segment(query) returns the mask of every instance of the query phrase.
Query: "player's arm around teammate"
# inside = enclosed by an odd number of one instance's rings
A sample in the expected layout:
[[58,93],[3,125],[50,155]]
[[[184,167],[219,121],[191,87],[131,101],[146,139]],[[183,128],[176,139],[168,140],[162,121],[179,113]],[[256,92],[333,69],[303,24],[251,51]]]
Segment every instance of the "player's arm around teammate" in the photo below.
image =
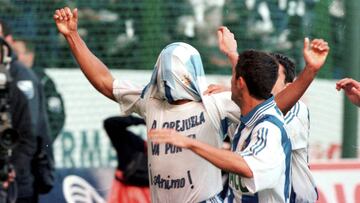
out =
[[336,84],[336,88],[339,92],[342,88],[345,92],[345,94],[351,102],[359,107],[360,107],[360,82],[357,81],[351,78],[346,78],[339,80]]
[[192,150],[195,153],[206,159],[217,167],[229,172],[235,173],[247,178],[252,178],[253,176],[252,170],[249,167],[243,158],[237,154],[229,150],[219,149],[206,144],[183,135],[174,130],[170,129],[162,129],[158,130],[153,130],[149,131],[148,135],[151,140],[156,143],[166,143],[171,144],[175,146]]
[[[311,41],[307,38],[304,38],[304,44],[303,53],[306,66],[304,67],[303,71],[299,74],[297,79],[285,89],[275,96],[275,100],[279,108],[285,115],[295,104],[299,100],[311,83],[325,62],[330,49],[327,42],[322,39],[315,39]],[[233,67],[237,64],[238,60],[237,43],[232,32],[226,27],[223,26],[218,29],[218,37],[219,49],[227,56]],[[215,92],[219,90],[216,86],[209,86],[209,90],[205,93]],[[220,90],[224,90],[222,87]]]
[[60,33],[63,34],[69,45],[72,52],[86,77],[97,90],[104,95],[110,99],[115,100],[112,92],[113,88],[112,89],[113,78],[106,65],[101,62],[88,48],[80,36],[77,29],[78,25],[78,11],[76,8],[72,11],[67,7],[60,9],[56,10],[53,17]]

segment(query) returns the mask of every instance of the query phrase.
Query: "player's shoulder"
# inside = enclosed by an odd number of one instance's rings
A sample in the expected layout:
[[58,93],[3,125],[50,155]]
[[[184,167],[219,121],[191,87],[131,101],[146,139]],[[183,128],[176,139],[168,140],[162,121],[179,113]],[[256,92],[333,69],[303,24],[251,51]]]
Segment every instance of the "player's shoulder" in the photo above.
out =
[[210,99],[219,100],[231,100],[231,91],[223,91],[225,92],[221,92],[208,95],[204,95],[203,97],[212,98]]
[[300,100],[296,103],[298,104],[300,109],[305,109],[305,110],[309,108],[307,106],[304,102]]
[[294,122],[293,121],[295,118],[295,120],[299,120],[304,123],[309,123],[310,118],[309,111],[307,106],[304,102],[300,101],[298,101],[292,108],[284,117],[285,122],[288,126],[289,125]]
[[303,102],[299,100],[290,110],[285,116],[285,120],[292,115],[295,116],[303,116],[308,114],[308,109],[307,105]]
[[262,116],[255,125],[253,131],[257,132],[257,131],[261,130],[272,131],[280,131],[284,124],[284,120],[283,120],[282,116],[275,114],[267,114],[263,116]]
[[144,87],[142,86],[137,84],[129,80],[124,80],[114,79],[113,82],[113,88],[134,88],[139,89]]
[[231,96],[231,92],[229,91],[224,91],[226,92],[222,92],[209,95],[205,95],[204,94],[203,99],[206,99],[207,103],[210,104],[208,103],[215,105],[214,107],[218,109],[221,109],[222,112],[234,112],[234,115],[235,113],[237,117],[240,117],[240,113],[239,106],[236,105],[234,101],[232,101]]

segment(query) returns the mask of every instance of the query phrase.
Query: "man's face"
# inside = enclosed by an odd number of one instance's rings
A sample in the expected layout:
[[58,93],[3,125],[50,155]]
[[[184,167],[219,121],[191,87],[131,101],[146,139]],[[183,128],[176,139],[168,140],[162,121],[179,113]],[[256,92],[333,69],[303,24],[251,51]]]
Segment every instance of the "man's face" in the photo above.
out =
[[286,85],[285,80],[285,75],[284,70],[285,70],[283,66],[280,63],[278,71],[278,77],[276,82],[272,90],[272,93],[275,95],[284,89]]
[[12,46],[13,50],[17,53],[18,56],[18,60],[22,62],[26,67],[31,68],[33,64],[34,58],[34,53],[30,50],[27,49],[25,41],[17,40],[15,40]]

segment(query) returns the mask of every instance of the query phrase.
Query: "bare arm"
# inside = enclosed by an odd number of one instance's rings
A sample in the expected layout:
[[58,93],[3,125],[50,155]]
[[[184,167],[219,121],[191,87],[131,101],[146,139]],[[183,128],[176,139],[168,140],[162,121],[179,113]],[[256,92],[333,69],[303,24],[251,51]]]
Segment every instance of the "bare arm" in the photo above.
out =
[[87,78],[94,87],[101,93],[110,99],[115,100],[112,92],[112,88],[113,78],[108,69],[88,48],[80,36],[77,29],[78,17],[78,12],[75,8],[72,12],[68,7],[64,7],[66,8],[56,10],[54,15],[54,19],[58,28],[59,32],[63,34],[68,43],[70,48],[82,71]]
[[279,108],[283,112],[284,116],[302,96],[310,85],[313,80],[318,72],[324,64],[330,49],[327,42],[321,39],[315,39],[310,42],[309,39],[305,38],[304,43],[304,48],[303,52],[306,65],[302,72],[299,74],[297,79],[291,84],[275,96],[275,100]]
[[[303,51],[306,64],[306,66],[303,71],[299,74],[298,79],[282,91],[275,96],[275,100],[277,105],[284,115],[289,111],[302,96],[305,92],[315,77],[317,73],[321,68],[325,62],[329,51],[328,43],[321,39],[315,39],[310,42],[307,38],[304,41],[304,47]],[[233,68],[235,67],[238,61],[237,43],[232,32],[226,27],[223,26],[219,28],[217,33],[218,37],[218,44],[220,51],[226,55],[231,63]],[[205,94],[209,94],[218,92],[225,91],[225,88],[217,86],[212,86],[214,87],[209,87]]]
[[235,39],[234,35],[227,27],[223,26],[222,26],[220,27],[219,27],[217,32],[218,40],[218,45],[221,52],[225,54],[228,58],[233,68],[237,65],[239,55],[237,49],[237,42]]
[[227,86],[219,84],[210,84],[203,94],[204,95],[209,95],[223,92],[230,91],[231,91],[231,88]]
[[245,161],[242,156],[230,151],[222,149],[219,149],[193,139],[184,136],[173,130],[165,129],[158,130],[151,130],[148,134],[152,141],[156,143],[168,143],[179,147],[186,148],[192,151],[210,162],[219,168],[230,172],[235,173],[247,178],[252,178],[253,174],[251,170]]

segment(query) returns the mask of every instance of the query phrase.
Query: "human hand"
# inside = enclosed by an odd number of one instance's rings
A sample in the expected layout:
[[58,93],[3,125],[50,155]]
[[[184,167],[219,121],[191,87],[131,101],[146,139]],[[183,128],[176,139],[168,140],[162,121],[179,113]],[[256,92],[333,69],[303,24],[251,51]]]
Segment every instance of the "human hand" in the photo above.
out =
[[319,71],[325,62],[330,49],[327,42],[322,39],[315,39],[311,41],[307,38],[305,38],[304,41],[304,50],[303,48],[304,59],[307,67],[311,68],[315,72]]
[[8,179],[6,181],[2,182],[2,188],[7,189],[10,185],[13,181],[14,182],[16,175],[15,170],[13,169],[11,169],[8,174]]
[[231,90],[227,87],[223,85],[217,84],[210,84],[203,94],[204,95],[209,95],[217,93],[226,92],[224,91],[229,91]]
[[219,27],[217,32],[218,38],[218,44],[220,51],[229,57],[233,55],[236,55],[236,57],[238,56],[237,47],[237,42],[234,37],[234,35],[227,27],[223,26],[222,26],[220,27]]
[[152,141],[159,144],[166,143],[171,144],[178,147],[185,148],[189,148],[190,146],[189,141],[192,139],[182,135],[176,131],[171,129],[155,129],[149,131],[148,135],[151,141]]
[[56,10],[54,15],[53,17],[60,33],[61,33],[65,36],[69,35],[74,32],[77,32],[78,16],[78,11],[76,7],[72,12],[69,7],[64,7],[64,8]]
[[342,88],[345,92],[345,94],[349,99],[352,103],[360,107],[360,82],[350,78],[346,78],[339,80],[336,84],[336,88],[339,92]]

